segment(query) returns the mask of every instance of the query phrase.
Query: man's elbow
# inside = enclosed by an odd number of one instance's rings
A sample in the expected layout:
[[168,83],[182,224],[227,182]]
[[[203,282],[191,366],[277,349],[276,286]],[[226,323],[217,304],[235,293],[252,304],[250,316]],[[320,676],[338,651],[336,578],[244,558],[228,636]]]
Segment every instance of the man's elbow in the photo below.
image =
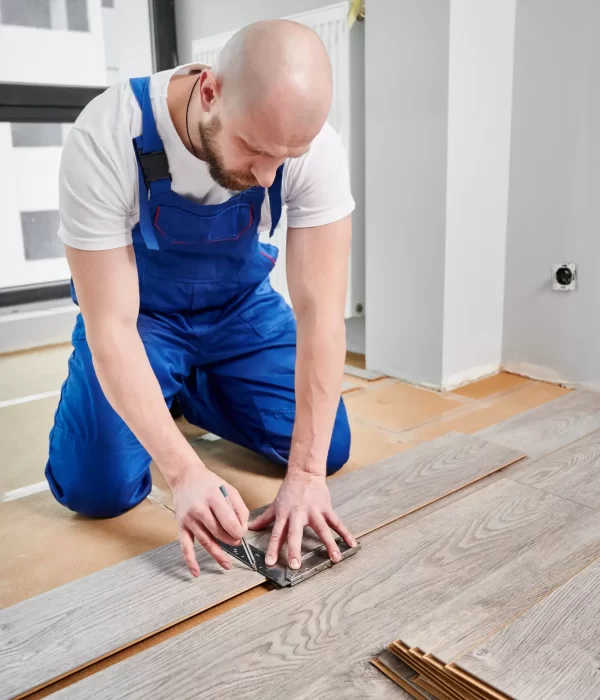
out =
[[119,355],[129,347],[138,334],[136,322],[117,318],[106,318],[99,320],[85,321],[86,337],[94,362],[98,364],[104,364],[113,362],[118,359]]

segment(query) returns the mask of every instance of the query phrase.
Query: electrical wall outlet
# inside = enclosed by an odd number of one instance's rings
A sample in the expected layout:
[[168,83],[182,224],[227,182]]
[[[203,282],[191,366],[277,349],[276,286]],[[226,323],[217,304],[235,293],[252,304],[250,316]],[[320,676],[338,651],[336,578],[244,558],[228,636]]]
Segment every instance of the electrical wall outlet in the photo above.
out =
[[576,264],[570,263],[563,263],[552,266],[552,277],[553,289],[559,291],[572,291],[576,289],[577,272],[576,268]]

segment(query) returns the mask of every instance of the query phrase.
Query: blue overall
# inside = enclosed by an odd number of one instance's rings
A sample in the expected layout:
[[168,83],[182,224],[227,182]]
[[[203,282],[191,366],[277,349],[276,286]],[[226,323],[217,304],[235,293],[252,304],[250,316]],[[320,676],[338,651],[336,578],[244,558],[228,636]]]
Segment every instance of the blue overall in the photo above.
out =
[[[173,192],[167,159],[155,122],[149,92],[149,77],[129,81],[142,111],[142,135],[134,139],[139,175],[140,218],[132,233],[139,278],[140,306],[137,328],[168,406],[176,395],[187,421],[258,453],[283,466],[287,465],[295,413],[294,376],[296,352],[296,326],[292,310],[270,286],[268,277],[277,259],[277,248],[258,241],[258,226],[266,189],[256,186],[216,205],[200,205]],[[92,517],[111,517],[123,513],[143,500],[151,490],[150,456],[107,400],[96,377],[82,317],[79,313],[72,336],[73,350],[50,438],[46,476],[56,500],[73,510]],[[340,469],[349,457],[350,431],[344,404],[340,399],[327,461],[328,474]],[[273,231],[281,216],[282,165],[268,191]]]

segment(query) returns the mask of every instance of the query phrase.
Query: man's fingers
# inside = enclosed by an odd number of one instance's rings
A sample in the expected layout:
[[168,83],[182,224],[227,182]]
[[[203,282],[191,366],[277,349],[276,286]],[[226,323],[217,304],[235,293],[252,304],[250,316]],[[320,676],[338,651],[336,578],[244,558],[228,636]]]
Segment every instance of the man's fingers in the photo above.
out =
[[184,559],[189,570],[194,577],[198,577],[200,574],[200,570],[195,553],[194,546],[194,537],[190,530],[184,527],[180,531],[179,538],[181,549]]
[[241,524],[246,528],[248,523],[250,514],[248,509],[241,496],[237,490],[232,487],[229,491],[230,500],[234,508],[238,518]]
[[349,547],[356,547],[357,543],[355,538],[342,522],[334,511],[329,512],[325,512],[324,515],[326,521],[330,528],[332,529],[340,535]]
[[209,504],[211,510],[219,524],[235,541],[239,541],[246,533],[246,525],[241,524],[236,513],[232,508],[226,499],[225,500],[219,492],[219,497],[211,498]]
[[281,547],[285,539],[288,527],[288,523],[287,518],[280,518],[276,520],[266,551],[265,562],[267,566],[271,566],[276,565]]
[[252,523],[250,523],[249,528],[251,530],[261,530],[265,528],[269,525],[273,523],[275,519],[275,508],[273,502],[262,514],[256,517]]
[[325,546],[332,562],[337,563],[341,560],[341,555],[338,547],[326,521],[320,514],[310,525]]
[[299,569],[301,562],[301,554],[302,542],[304,531],[304,520],[298,515],[293,515],[290,519],[287,541],[288,547],[288,564],[291,569]]
[[215,538],[227,544],[235,546],[240,544],[241,540],[238,538],[233,537],[223,528],[213,512],[208,508],[203,510],[200,512],[192,512],[192,517],[206,529]]
[[190,528],[201,546],[225,569],[228,570],[232,567],[231,561],[227,554],[223,551],[213,538],[211,534],[199,523],[195,522],[190,525]]

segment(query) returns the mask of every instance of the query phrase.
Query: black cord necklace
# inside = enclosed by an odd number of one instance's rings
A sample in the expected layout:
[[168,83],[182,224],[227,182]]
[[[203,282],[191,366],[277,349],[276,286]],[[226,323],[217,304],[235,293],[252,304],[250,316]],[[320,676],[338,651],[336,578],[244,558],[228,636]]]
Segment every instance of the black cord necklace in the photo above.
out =
[[186,111],[186,130],[189,142],[195,157],[198,158],[198,156],[191,139],[188,124],[188,118],[189,108],[193,94],[195,88],[200,78],[200,75],[194,83],[188,101]]

